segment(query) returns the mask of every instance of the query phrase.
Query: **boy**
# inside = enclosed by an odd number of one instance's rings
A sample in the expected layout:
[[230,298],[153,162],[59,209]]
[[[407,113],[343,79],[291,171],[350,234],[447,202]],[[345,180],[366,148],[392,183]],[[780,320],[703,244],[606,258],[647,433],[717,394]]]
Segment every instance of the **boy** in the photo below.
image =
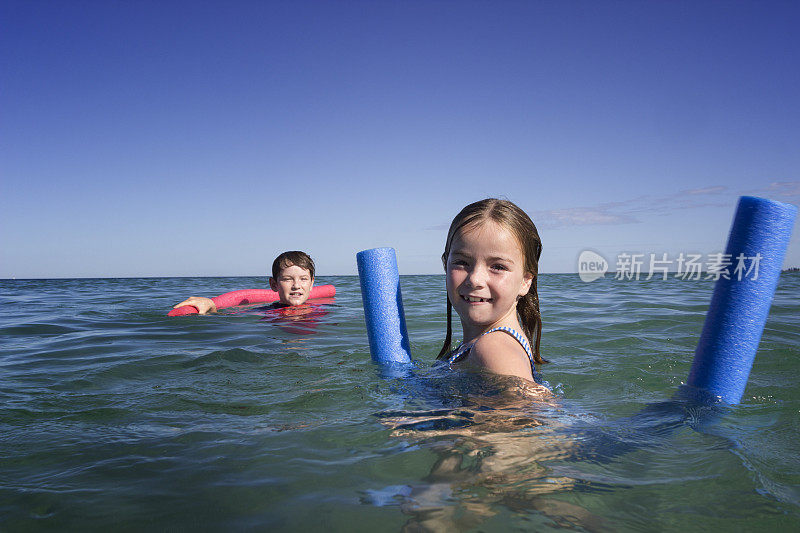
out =
[[[279,255],[272,264],[272,275],[269,279],[270,288],[278,293],[279,301],[272,305],[283,307],[302,305],[308,298],[314,283],[315,267],[313,260],[309,255],[301,251],[288,251]],[[189,305],[197,308],[199,314],[213,313],[217,312],[216,306],[210,298],[202,297],[191,297],[174,306],[174,308]]]

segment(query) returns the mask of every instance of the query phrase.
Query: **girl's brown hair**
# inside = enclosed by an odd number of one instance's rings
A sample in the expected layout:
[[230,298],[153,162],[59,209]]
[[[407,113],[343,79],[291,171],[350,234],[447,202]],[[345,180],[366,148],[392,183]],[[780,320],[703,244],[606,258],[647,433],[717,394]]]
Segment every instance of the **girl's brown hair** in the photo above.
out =
[[[542,326],[537,288],[538,274],[538,263],[542,249],[541,241],[535,225],[525,212],[511,201],[489,198],[471,204],[463,208],[454,219],[450,226],[442,259],[443,265],[447,269],[447,261],[455,234],[463,228],[476,226],[486,220],[491,220],[508,229],[516,238],[521,248],[524,259],[524,270],[533,276],[531,286],[527,294],[517,301],[517,310],[521,326],[527,338],[532,341],[533,347],[534,362],[538,364],[547,363],[540,355],[540,341]],[[447,332],[443,346],[437,359],[445,358],[451,349],[452,337],[452,303],[447,296]]]

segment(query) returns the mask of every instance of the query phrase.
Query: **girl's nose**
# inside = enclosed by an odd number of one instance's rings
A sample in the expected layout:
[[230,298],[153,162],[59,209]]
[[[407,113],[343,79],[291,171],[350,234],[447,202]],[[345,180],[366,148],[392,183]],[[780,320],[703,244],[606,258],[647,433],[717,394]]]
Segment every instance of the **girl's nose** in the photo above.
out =
[[478,266],[474,266],[470,271],[468,275],[467,280],[472,288],[483,288],[485,281],[485,270]]

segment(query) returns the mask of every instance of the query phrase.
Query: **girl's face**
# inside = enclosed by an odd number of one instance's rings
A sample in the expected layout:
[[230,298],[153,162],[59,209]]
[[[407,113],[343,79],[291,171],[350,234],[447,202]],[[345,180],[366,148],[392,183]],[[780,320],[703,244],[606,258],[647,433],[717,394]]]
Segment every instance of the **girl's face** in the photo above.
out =
[[524,269],[525,262],[520,245],[512,233],[494,221],[486,220],[477,225],[460,229],[454,236],[446,264],[447,289],[450,300],[460,317],[466,340],[470,340],[487,329],[502,325],[518,325],[516,314],[517,299],[527,294],[532,282],[532,275]]

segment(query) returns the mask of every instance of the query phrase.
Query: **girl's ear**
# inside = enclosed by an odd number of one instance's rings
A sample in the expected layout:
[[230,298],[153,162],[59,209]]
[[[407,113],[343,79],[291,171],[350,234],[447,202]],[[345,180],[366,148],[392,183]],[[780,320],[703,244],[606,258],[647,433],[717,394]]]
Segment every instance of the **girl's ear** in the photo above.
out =
[[276,280],[272,277],[269,278],[269,283],[271,290],[278,292],[277,291],[277,284]]
[[523,297],[527,294],[531,287],[533,279],[533,275],[529,272],[525,272],[523,279],[523,282],[520,289],[519,296]]

